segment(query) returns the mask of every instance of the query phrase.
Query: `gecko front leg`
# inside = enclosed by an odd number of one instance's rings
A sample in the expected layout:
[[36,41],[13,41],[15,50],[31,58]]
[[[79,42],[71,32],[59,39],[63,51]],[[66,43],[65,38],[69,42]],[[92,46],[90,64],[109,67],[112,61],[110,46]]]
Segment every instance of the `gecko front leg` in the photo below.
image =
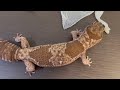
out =
[[[86,52],[84,52],[83,54],[82,52],[81,58],[84,65],[85,65],[91,66],[92,60],[91,62],[91,57],[90,59],[87,55],[86,57]],[[73,39],[74,40],[81,36],[82,32],[83,31],[79,31],[78,29],[74,31],[71,31],[71,32]]]
[[86,57],[86,52],[84,52],[83,54],[82,52],[81,58],[84,65],[85,65],[91,66],[92,60],[91,62],[91,57],[90,59],[87,55]]
[[25,37],[22,36],[22,34],[17,33],[16,37],[12,37],[14,38],[16,42],[20,42],[21,44],[21,48],[26,48],[30,47],[30,45],[28,41]]
[[24,59],[24,63],[26,67],[26,72],[24,73],[27,73],[31,76],[34,72],[35,74],[34,70],[35,72],[35,66],[32,62],[25,60]]
[[82,32],[81,30],[76,29],[75,31],[71,31],[72,36],[73,40],[74,40],[81,36]]
[[[21,44],[21,48],[26,48],[30,47],[28,40],[24,37],[23,38],[22,34],[18,34],[18,32],[16,37],[14,37],[14,38],[16,42],[20,42]],[[34,72],[35,70],[35,65],[31,62],[27,60],[23,60],[24,63],[26,67],[26,72],[31,76],[32,73],[36,73]]]

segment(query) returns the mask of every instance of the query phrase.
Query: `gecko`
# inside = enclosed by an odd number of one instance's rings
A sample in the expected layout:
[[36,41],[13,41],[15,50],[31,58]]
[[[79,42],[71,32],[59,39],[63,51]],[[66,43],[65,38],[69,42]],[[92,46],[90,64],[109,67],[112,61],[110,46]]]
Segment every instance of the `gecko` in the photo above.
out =
[[13,44],[6,40],[0,39],[0,59],[6,61],[12,62],[13,61],[23,61],[25,65],[26,69],[26,73],[28,73],[31,77],[32,73],[35,73],[35,65],[39,66],[40,67],[59,67],[71,64],[72,63],[80,58],[81,58],[83,64],[86,65],[91,66],[92,62],[90,57],[86,55],[86,51],[90,48],[92,47],[101,41],[103,37],[103,33],[105,30],[105,28],[103,24],[99,22],[95,21],[95,22],[89,25],[82,31],[77,30],[71,31],[71,34],[73,38],[73,40],[66,42],[61,43],[53,44],[40,45],[31,47],[26,37],[22,36],[22,34],[18,34],[14,37],[15,41],[20,43],[21,45],[21,47],[17,46],[18,45]]

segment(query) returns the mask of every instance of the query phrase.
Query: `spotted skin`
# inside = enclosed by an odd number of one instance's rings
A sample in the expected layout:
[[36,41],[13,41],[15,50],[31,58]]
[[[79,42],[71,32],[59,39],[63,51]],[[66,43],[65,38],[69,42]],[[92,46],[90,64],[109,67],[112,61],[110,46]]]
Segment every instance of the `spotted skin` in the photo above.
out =
[[[79,58],[81,58],[83,63],[84,64],[90,66],[91,62],[92,63],[90,58],[87,55],[86,57],[86,52],[87,50],[95,45],[101,41],[102,39],[104,28],[104,27],[101,23],[97,22],[96,22],[91,25],[85,28],[84,32],[80,33],[77,31],[73,33],[72,32],[72,36],[75,36],[76,34],[76,38],[73,38],[73,41],[62,43],[54,44],[42,45],[34,47],[30,47],[25,49],[21,49],[23,50],[19,53],[18,57],[19,56],[18,58],[21,59],[26,59],[41,67],[58,67],[70,64]],[[79,35],[77,38],[78,33]]]

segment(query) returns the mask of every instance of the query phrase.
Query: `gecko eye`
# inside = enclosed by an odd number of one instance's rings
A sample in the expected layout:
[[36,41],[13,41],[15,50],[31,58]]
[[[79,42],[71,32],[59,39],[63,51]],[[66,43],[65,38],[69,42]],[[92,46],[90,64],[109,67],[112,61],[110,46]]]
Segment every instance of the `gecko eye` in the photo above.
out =
[[81,35],[77,34],[77,38],[78,37]]

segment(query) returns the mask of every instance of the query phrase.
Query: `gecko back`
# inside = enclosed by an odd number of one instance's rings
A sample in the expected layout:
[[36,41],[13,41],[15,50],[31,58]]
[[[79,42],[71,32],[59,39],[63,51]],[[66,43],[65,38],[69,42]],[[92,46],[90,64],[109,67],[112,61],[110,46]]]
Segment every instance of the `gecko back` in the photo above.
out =
[[[34,47],[30,47],[30,48],[22,50],[25,52],[25,50],[27,50],[28,53],[27,56],[28,54],[27,59],[28,59],[32,62],[39,66],[44,67],[57,67],[67,65],[75,61],[78,57],[75,56],[78,56],[82,51],[83,53],[84,49],[83,47],[79,42],[75,41],[71,41],[71,42],[54,44],[50,45],[51,44],[46,45],[42,45]],[[22,56],[24,56],[23,54]]]

